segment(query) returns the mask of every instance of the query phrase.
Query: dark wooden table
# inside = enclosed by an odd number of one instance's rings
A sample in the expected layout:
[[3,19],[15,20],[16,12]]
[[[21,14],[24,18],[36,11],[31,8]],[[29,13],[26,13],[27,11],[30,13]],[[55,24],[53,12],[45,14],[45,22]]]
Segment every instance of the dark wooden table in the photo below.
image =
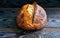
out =
[[46,25],[43,29],[36,31],[25,31],[18,28],[16,22],[16,17],[18,12],[20,8],[0,8],[0,38],[60,38],[60,8],[45,8],[45,9],[47,13],[48,19]]

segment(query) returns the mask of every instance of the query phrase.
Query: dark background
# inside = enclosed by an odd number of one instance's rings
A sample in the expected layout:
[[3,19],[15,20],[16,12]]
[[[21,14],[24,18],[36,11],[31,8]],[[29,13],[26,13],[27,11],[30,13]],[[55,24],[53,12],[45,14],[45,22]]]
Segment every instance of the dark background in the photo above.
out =
[[0,0],[0,8],[19,8],[23,5],[27,3],[31,3],[30,4],[34,2],[34,1],[38,3],[40,5],[44,7],[60,7],[60,0]]

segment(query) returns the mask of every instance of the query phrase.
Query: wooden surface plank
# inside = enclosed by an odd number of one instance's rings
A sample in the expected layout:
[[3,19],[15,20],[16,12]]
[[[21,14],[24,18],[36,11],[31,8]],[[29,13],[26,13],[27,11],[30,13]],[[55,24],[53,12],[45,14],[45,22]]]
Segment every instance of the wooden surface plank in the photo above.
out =
[[37,31],[34,32],[29,34],[19,36],[21,37],[19,38],[23,37],[21,38],[33,38],[31,37],[40,38],[60,38],[60,28],[44,28],[44,29]]
[[7,9],[3,8],[1,9],[0,10],[0,27],[16,27],[16,16],[18,12],[18,9],[12,8],[5,8]]
[[44,28],[44,29],[42,33],[44,37],[45,38],[60,38],[60,28]]
[[[60,28],[44,28],[40,30],[34,31],[24,31],[20,33],[21,32],[16,32],[16,29],[8,28],[0,28],[0,37],[5,37],[14,38],[12,37],[18,38],[16,37],[23,38],[34,38],[32,37],[37,38],[60,38]],[[19,31],[20,31],[20,30],[19,29]]]
[[46,10],[48,18],[47,22],[46,27],[60,27],[60,8],[47,8]]
[[[16,21],[16,17],[19,10],[19,8],[0,8],[0,27],[16,27],[17,26]],[[47,16],[48,16],[48,20],[46,26],[47,27],[60,27],[60,9],[58,8],[46,8]]]

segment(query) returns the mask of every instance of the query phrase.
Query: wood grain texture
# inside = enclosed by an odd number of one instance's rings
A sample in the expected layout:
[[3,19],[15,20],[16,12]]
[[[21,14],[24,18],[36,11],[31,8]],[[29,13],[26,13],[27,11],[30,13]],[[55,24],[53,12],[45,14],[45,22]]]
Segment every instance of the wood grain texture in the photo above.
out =
[[[17,26],[16,23],[16,17],[18,13],[19,9],[20,8],[0,8],[0,26],[3,27],[16,27]],[[60,21],[60,9],[58,8],[46,8],[46,10],[48,18],[47,22],[46,27],[60,27],[60,23],[59,25]]]
[[43,29],[36,31],[25,31],[21,29],[17,28],[16,17],[18,12],[20,8],[0,8],[0,38],[60,38],[60,8],[45,8],[46,12],[47,12],[48,18],[46,25]]
[[47,27],[60,27],[60,9],[58,8],[47,8],[46,10],[48,18],[48,20],[46,26]]

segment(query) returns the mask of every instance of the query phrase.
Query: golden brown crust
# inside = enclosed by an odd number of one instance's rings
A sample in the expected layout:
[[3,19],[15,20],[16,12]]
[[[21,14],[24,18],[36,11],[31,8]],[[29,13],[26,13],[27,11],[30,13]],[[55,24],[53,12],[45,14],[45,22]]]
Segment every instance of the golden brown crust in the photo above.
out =
[[[17,17],[17,22],[19,27],[25,30],[37,30],[42,28],[42,26],[43,28],[47,20],[47,16],[45,10],[40,6],[36,4],[35,3],[36,6],[29,4],[27,4],[23,6],[20,11]],[[29,7],[29,5],[30,5],[30,6]],[[33,16],[34,16],[34,17],[33,18]]]

